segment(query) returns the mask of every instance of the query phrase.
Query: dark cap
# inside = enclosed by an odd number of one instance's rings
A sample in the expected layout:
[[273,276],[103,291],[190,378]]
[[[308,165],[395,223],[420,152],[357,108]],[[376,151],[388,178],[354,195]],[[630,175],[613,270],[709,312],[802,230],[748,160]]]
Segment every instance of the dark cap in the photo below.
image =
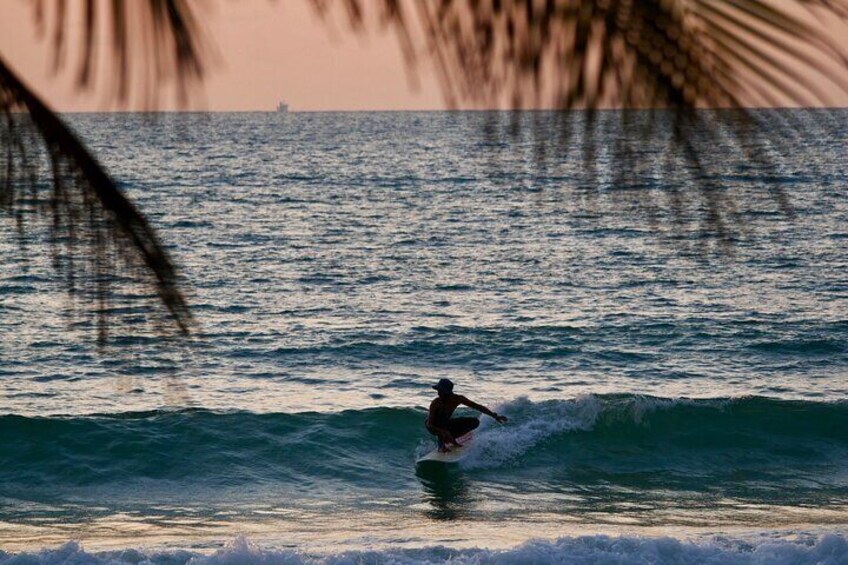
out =
[[446,378],[442,378],[432,388],[440,392],[447,393],[452,393],[454,386],[451,380]]

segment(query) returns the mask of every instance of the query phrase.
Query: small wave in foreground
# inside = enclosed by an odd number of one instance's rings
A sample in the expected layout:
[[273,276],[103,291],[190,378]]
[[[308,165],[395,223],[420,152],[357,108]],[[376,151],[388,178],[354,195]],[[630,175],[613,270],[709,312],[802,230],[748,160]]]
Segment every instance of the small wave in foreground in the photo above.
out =
[[848,562],[848,540],[843,535],[831,534],[799,535],[790,540],[763,536],[754,540],[719,537],[698,541],[686,541],[668,537],[655,538],[592,536],[560,539],[553,541],[534,540],[508,550],[456,549],[440,546],[417,549],[391,549],[368,551],[348,551],[334,554],[314,555],[290,549],[265,549],[241,536],[209,556],[183,550],[153,551],[148,552],[132,549],[88,553],[76,542],[70,542],[58,548],[31,553],[9,554],[0,551],[0,565],[31,563],[46,565],[70,563],[86,563],[107,565],[142,564],[173,565],[248,565],[252,564],[319,565],[403,565],[408,564],[497,565],[592,564],[600,563],[621,564],[703,564],[835,565]]

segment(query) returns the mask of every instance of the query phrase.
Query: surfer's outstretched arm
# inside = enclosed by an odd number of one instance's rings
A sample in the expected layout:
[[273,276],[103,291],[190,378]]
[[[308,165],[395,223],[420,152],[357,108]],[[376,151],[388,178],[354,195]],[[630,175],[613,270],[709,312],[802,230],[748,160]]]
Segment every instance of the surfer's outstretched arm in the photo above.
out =
[[471,408],[476,410],[493,418],[500,423],[504,423],[508,421],[507,417],[498,414],[492,411],[486,407],[482,405],[478,404],[463,396],[459,395],[460,403]]

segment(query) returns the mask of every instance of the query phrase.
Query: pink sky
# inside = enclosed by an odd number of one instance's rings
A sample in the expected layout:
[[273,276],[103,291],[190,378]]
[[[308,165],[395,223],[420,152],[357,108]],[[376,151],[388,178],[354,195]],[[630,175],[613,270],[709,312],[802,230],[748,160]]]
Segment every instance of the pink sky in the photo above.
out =
[[[439,109],[444,107],[441,91],[433,74],[423,70],[418,73],[418,86],[414,87],[393,33],[352,34],[338,21],[336,26],[322,22],[306,2],[290,0],[272,2],[268,0],[206,1],[207,9],[203,11],[210,38],[218,54],[200,93],[192,103],[195,108],[221,111],[244,110],[273,110],[281,99],[287,101],[293,110],[374,110]],[[73,88],[74,71],[70,66],[57,76],[51,74],[49,43],[37,37],[31,4],[24,0],[4,0],[0,23],[0,53],[25,80],[60,111],[93,111],[105,109],[101,96],[78,92]]]
[[[338,18],[333,26],[322,22],[305,0],[205,0],[196,3],[208,28],[208,35],[218,54],[202,88],[192,101],[191,109],[222,111],[243,110],[271,111],[284,99],[293,111],[440,109],[446,107],[432,68],[423,65],[417,72],[417,87],[413,83],[393,32],[353,35]],[[48,41],[37,38],[31,1],[26,0],[4,0],[0,25],[0,53],[39,94],[60,111],[92,111],[110,109],[102,94],[82,93],[73,88],[75,67],[69,66],[56,77],[51,71]],[[827,105],[848,106],[848,95],[822,76],[805,70],[809,78],[829,93]],[[837,38],[848,37],[848,24],[830,21],[827,25]],[[174,109],[174,104],[160,103],[159,109]],[[834,69],[834,74],[844,73],[845,69]]]

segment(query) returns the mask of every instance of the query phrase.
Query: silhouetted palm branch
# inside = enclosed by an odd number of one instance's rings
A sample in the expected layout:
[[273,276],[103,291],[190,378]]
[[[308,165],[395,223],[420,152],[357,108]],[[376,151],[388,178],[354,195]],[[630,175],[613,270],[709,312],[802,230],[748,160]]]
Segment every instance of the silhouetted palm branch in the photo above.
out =
[[[18,231],[22,233],[39,218],[48,225],[55,266],[65,274],[71,292],[81,292],[97,301],[100,339],[105,339],[109,309],[109,288],[121,268],[150,281],[179,329],[186,333],[191,324],[191,314],[180,291],[175,266],[152,227],[65,123],[33,93],[0,57],[0,194],[0,207],[17,220]],[[87,0],[76,2],[38,0],[34,3],[38,24],[50,32],[57,67],[63,64],[67,47],[66,28],[71,20],[68,6],[80,8],[84,23],[80,36],[79,87],[91,87],[101,57],[112,57],[115,94],[117,101],[124,102],[136,84],[144,94],[145,104],[154,104],[160,84],[172,78],[180,97],[185,98],[192,82],[202,77],[201,54],[193,12],[184,0],[149,0],[145,2],[124,2],[120,0]],[[112,42],[107,53],[97,53],[103,22],[109,22]]]
[[[734,228],[748,229],[736,216],[738,205],[717,179],[724,164],[709,157],[717,151],[758,168],[762,177],[775,164],[779,138],[768,146],[753,141],[766,125],[776,138],[815,134],[815,122],[800,122],[790,114],[765,113],[747,110],[754,106],[829,105],[833,89],[848,93],[848,61],[845,44],[826,31],[823,20],[848,17],[848,0],[436,0],[417,2],[383,0],[376,4],[359,0],[311,0],[318,12],[325,15],[342,5],[353,28],[361,31],[376,23],[395,29],[412,65],[425,58],[435,65],[450,106],[574,109],[587,110],[580,114],[556,115],[562,135],[552,133],[549,127],[541,127],[537,136],[539,159],[567,159],[577,146],[582,154],[584,177],[576,187],[598,186],[597,149],[612,138],[614,188],[619,192],[647,187],[658,173],[676,225],[687,206],[704,208],[701,235],[718,241],[726,250],[735,238]],[[664,140],[669,146],[660,169],[645,170],[645,153],[633,140]],[[790,198],[778,186],[763,185],[787,218],[793,214]],[[597,109],[605,108],[644,109],[643,116],[621,111],[620,120],[598,119]],[[640,208],[656,208],[649,190],[640,190]],[[514,125],[490,129],[497,136],[517,131],[518,115],[513,113]],[[701,112],[695,108],[725,108],[733,112]],[[674,162],[674,155],[683,155],[684,162]]]
[[[58,71],[66,64],[76,64],[77,85],[84,89],[95,84],[99,70],[107,75],[106,85],[113,88],[114,100],[126,104],[131,94],[140,94],[142,107],[155,107],[163,85],[173,82],[180,102],[186,102],[192,85],[202,80],[205,70],[204,61],[208,48],[203,39],[202,30],[193,7],[199,4],[188,0],[33,0],[38,28],[50,38],[54,70]],[[82,22],[81,29],[73,30],[77,16]]]
[[310,0],[322,15],[341,5],[355,29],[366,29],[370,21],[378,21],[399,31],[404,52],[413,60],[424,57],[435,63],[449,102],[491,107],[507,102],[510,107],[592,108],[607,107],[644,108],[671,107],[737,107],[776,104],[768,89],[778,88],[796,104],[827,103],[828,97],[804,69],[818,70],[820,77],[848,92],[846,46],[823,30],[822,19],[848,17],[847,0],[528,0],[434,0],[419,2],[380,0],[371,18],[368,11],[376,4],[359,0]]
[[[412,66],[424,57],[435,64],[450,106],[586,109],[580,120],[561,118],[561,135],[547,135],[538,148],[539,162],[572,150],[568,131],[579,130],[588,184],[592,184],[600,128],[611,128],[610,119],[598,120],[596,110],[604,107],[649,108],[647,116],[622,112],[619,127],[636,122],[644,136],[657,136],[682,149],[688,168],[666,156],[670,180],[664,186],[673,210],[682,210],[687,185],[674,176],[681,168],[694,179],[706,206],[707,233],[727,241],[735,204],[717,189],[713,165],[703,149],[729,143],[756,166],[769,167],[769,152],[741,140],[758,125],[755,116],[743,109],[755,105],[827,104],[828,91],[819,80],[848,93],[846,46],[823,31],[822,19],[848,17],[848,0],[372,0],[308,0],[323,14],[341,7],[355,29],[366,30],[374,19],[398,31],[402,48]],[[0,61],[0,111],[4,116],[2,206],[20,219],[27,210],[52,219],[55,247],[65,241],[68,279],[73,280],[76,257],[87,244],[93,243],[95,270],[109,269],[103,241],[114,242],[131,264],[144,265],[156,282],[159,295],[183,329],[191,318],[177,287],[173,266],[147,223],[63,123],[23,85],[7,65]],[[68,63],[70,7],[78,7],[84,24],[76,45],[79,85],[91,86],[101,65],[109,67],[116,100],[125,102],[134,91],[141,91],[144,105],[154,104],[160,84],[172,79],[183,99],[193,81],[203,78],[202,46],[196,17],[188,0],[52,0],[34,0],[37,21],[51,38],[57,69]],[[620,134],[615,138],[616,183],[625,188],[639,185],[640,150]],[[739,110],[730,116],[692,112],[695,107],[721,107]],[[770,188],[784,213],[791,214],[791,205],[783,192]],[[803,131],[805,124],[789,123],[786,135]],[[673,112],[670,131],[660,118],[663,112]],[[105,32],[112,41],[99,42]]]

